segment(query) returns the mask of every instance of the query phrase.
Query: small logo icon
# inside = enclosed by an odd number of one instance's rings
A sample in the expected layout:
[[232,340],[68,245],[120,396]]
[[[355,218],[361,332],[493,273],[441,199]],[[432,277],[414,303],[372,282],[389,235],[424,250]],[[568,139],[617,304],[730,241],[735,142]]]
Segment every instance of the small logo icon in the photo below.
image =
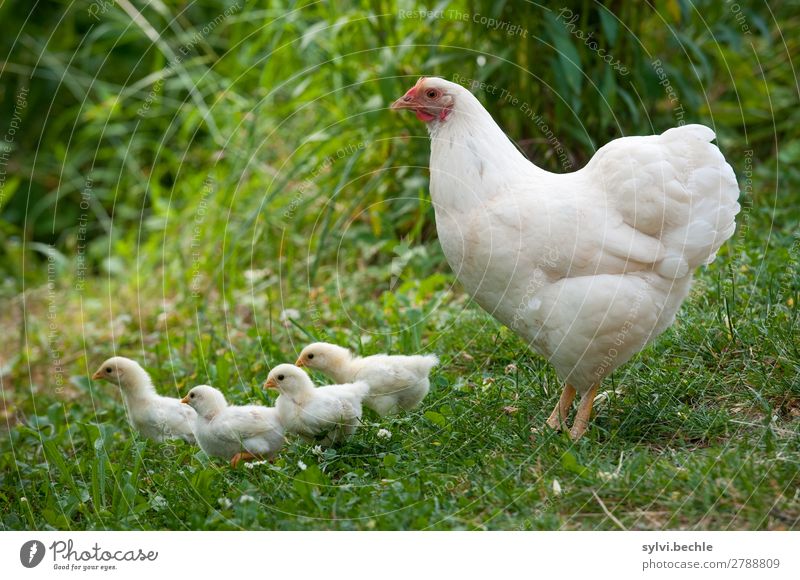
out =
[[23,566],[27,568],[33,568],[40,564],[45,555],[45,547],[43,543],[37,540],[31,540],[23,544],[20,550],[20,560]]

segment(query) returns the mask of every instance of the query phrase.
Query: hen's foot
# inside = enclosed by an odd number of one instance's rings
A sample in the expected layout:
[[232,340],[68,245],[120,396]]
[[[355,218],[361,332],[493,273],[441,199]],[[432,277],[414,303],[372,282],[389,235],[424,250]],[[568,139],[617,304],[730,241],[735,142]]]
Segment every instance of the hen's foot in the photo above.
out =
[[595,383],[587,392],[583,394],[570,432],[570,436],[572,440],[576,440],[582,437],[587,430],[592,411],[593,403],[599,386]]
[[547,426],[555,430],[559,431],[566,427],[566,421],[569,410],[576,394],[576,389],[569,384],[565,384],[559,400],[550,416],[546,422]]

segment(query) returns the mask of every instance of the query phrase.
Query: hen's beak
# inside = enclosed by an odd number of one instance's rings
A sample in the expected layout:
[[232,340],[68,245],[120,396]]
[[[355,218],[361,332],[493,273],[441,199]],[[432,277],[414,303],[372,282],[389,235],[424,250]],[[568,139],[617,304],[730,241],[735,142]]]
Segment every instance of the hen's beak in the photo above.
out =
[[421,77],[414,86],[407,91],[404,96],[396,100],[389,108],[393,110],[408,109],[415,109],[419,107],[419,103],[417,101],[417,92],[420,85],[425,77]]
[[103,375],[101,370],[97,370],[92,376],[92,380],[99,380],[103,378]]
[[415,88],[412,88],[402,97],[396,100],[389,108],[393,110],[408,109],[413,109],[417,108],[418,104],[416,101],[414,93]]
[[304,361],[303,361],[302,357],[299,357],[294,364],[298,367],[304,367],[305,365]]
[[274,378],[271,377],[267,379],[267,381],[263,384],[264,388],[269,389],[277,389],[278,387],[277,383]]
[[189,395],[187,394],[186,396],[182,398],[180,402],[184,404],[189,404]]

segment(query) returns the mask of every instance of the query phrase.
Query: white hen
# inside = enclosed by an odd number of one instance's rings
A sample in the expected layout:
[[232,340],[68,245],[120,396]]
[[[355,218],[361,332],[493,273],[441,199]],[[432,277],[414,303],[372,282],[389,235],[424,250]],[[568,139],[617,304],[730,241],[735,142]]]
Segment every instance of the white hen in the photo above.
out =
[[391,107],[412,109],[426,123],[431,137],[430,187],[439,239],[446,257],[461,283],[483,308],[514,330],[552,363],[566,387],[547,424],[561,429],[576,391],[582,396],[570,435],[580,437],[586,429],[596,391],[602,379],[669,327],[689,290],[695,268],[712,262],[718,249],[734,233],[739,189],[733,171],[712,141],[715,133],[703,125],[686,125],[655,136],[618,138],[599,149],[584,169],[568,174],[552,174],[533,165],[519,152],[473,94],[460,85],[438,78],[423,78]]
[[360,381],[354,383],[331,385],[315,388],[310,378],[305,372],[293,365],[281,364],[272,369],[263,387],[277,389],[280,393],[274,405],[286,430],[298,434],[308,441],[322,436],[321,445],[331,445],[342,441],[354,433],[360,422],[362,414],[362,401],[369,391],[369,386],[366,382]]
[[130,423],[141,435],[159,442],[172,439],[181,439],[189,443],[195,443],[193,428],[196,415],[194,410],[181,404],[179,399],[160,396],[156,392],[149,375],[136,361],[123,357],[112,357],[104,362],[92,376],[92,380],[106,380],[118,385],[121,389]]
[[239,462],[265,458],[272,460],[285,443],[284,431],[276,409],[257,405],[239,406],[229,406],[221,392],[211,386],[201,385],[191,389],[181,402],[193,408],[197,413],[195,430],[198,444],[207,455],[230,460],[233,468],[237,467]]
[[351,383],[357,380],[366,381],[369,385],[369,394],[364,400],[364,405],[370,408],[381,416],[415,408],[426,396],[430,387],[428,376],[432,368],[438,364],[438,358],[434,355],[416,355],[408,356],[379,354],[367,357],[356,357],[347,349],[333,344],[317,342],[305,347],[300,354],[295,364],[320,371],[339,383]]

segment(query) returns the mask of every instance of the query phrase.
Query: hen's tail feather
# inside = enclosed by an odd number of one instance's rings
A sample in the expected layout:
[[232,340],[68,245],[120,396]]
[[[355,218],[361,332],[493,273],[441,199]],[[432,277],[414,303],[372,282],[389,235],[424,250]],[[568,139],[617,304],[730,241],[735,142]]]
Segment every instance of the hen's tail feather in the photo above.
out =
[[702,125],[688,125],[668,130],[660,136],[674,155],[673,159],[683,159],[683,167],[679,167],[679,184],[675,185],[688,194],[688,218],[673,227],[665,228],[660,239],[667,250],[663,258],[656,266],[656,270],[660,275],[671,278],[683,277],[699,266],[712,262],[722,244],[733,235],[735,228],[735,218],[740,208],[738,201],[739,189],[733,169],[725,160],[717,146],[710,142],[716,137],[712,130]]

